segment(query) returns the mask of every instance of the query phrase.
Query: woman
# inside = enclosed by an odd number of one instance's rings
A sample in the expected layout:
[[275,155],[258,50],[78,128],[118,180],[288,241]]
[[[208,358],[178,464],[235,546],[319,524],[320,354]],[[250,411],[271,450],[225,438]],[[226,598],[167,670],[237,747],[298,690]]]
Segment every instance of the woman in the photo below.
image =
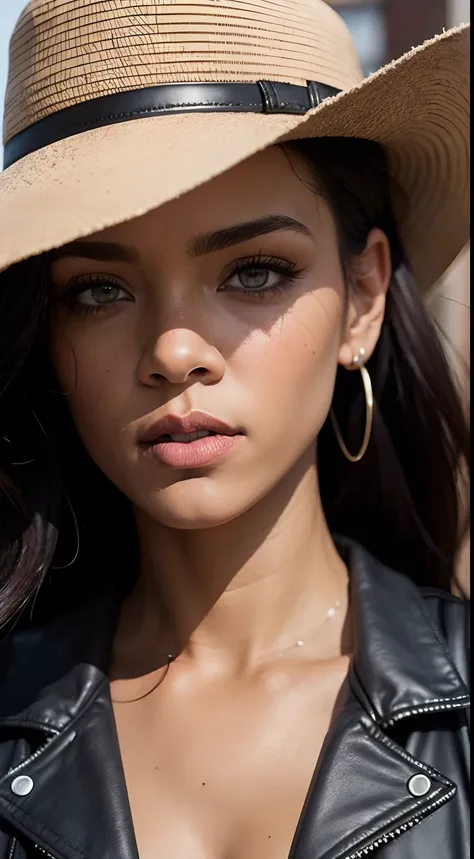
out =
[[339,17],[320,0],[158,2],[98,3],[93,0],[34,0],[21,16],[12,40],[5,118],[5,170],[0,178],[2,549],[2,669],[0,685],[0,856],[4,859],[129,859],[171,856],[175,859],[351,859],[372,854],[385,859],[465,859],[468,855],[467,603],[452,595],[457,548],[463,532],[461,494],[468,461],[468,432],[440,342],[421,295],[452,261],[467,237],[467,27],[443,34],[363,83],[351,41]]

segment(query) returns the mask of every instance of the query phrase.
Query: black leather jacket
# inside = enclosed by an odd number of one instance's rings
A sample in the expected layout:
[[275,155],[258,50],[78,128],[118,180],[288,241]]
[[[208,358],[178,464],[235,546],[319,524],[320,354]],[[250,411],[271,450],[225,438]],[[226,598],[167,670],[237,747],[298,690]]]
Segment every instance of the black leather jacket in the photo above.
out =
[[[417,589],[407,578],[384,567],[359,546],[348,548],[356,649],[349,674],[345,704],[327,736],[293,842],[290,859],[354,859],[368,855],[383,859],[468,859],[468,657],[467,604],[443,592]],[[107,679],[108,653],[120,602],[108,591],[43,628],[31,628],[11,635],[4,649],[0,676],[0,859],[93,859],[138,859]]]

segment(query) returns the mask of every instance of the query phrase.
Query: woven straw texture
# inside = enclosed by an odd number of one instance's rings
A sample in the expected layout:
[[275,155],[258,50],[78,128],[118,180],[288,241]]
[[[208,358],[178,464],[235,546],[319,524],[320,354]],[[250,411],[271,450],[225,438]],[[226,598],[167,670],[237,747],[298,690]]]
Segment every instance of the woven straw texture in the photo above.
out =
[[312,79],[344,90],[359,82],[362,76],[352,40],[341,18],[327,4],[285,0],[197,0],[193,2],[139,2],[131,0],[103,0],[99,2],[71,2],[67,0],[34,1],[23,13],[11,43],[10,62],[11,72],[5,109],[4,141],[50,113],[85,99],[163,83],[227,81],[241,82],[267,79],[304,85]]
[[303,84],[310,79],[346,90],[304,116],[215,113],[169,115],[135,120],[84,132],[53,144],[22,159],[0,175],[0,270],[19,260],[147,212],[205,182],[267,146],[289,139],[319,136],[354,136],[376,140],[384,146],[389,158],[394,201],[402,235],[413,269],[422,289],[427,289],[447,268],[467,240],[469,229],[469,28],[463,26],[430,41],[363,81],[351,38],[340,17],[321,0],[204,0],[165,2],[149,0],[35,0],[23,12],[11,42],[10,72],[5,111],[4,140],[57,110],[99,96],[167,82],[272,80]]

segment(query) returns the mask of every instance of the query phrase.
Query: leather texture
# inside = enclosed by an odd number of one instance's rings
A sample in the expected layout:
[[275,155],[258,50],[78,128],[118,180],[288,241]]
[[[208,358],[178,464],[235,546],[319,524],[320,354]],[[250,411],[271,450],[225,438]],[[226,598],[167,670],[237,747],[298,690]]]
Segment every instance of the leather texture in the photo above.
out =
[[239,112],[293,114],[303,114],[318,106],[326,99],[337,95],[341,90],[309,80],[306,87],[280,82],[260,81],[256,83],[187,83],[165,84],[122,92],[87,100],[56,112],[35,123],[6,142],[4,152],[4,170],[30,153],[60,140],[92,129],[121,122],[154,116],[193,112]]
[[[343,706],[326,737],[294,838],[289,859],[358,859],[367,855],[383,859],[469,859],[468,604],[444,592],[417,588],[407,577],[382,565],[361,547],[338,538],[339,549],[349,566],[355,645]],[[44,859],[45,853],[55,859],[138,859],[107,678],[109,651],[121,600],[120,594],[112,587],[41,628],[32,626],[9,636],[0,653],[0,859]],[[430,788],[424,796],[412,796],[408,786],[411,778],[420,772],[428,777]],[[12,781],[20,774],[33,779],[33,790],[23,798],[12,791]]]

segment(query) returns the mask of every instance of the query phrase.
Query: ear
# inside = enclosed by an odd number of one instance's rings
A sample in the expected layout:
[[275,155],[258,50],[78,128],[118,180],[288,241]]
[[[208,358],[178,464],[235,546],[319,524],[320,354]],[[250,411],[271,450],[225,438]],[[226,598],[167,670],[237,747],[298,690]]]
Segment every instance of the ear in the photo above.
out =
[[387,291],[389,286],[392,270],[390,248],[388,240],[384,232],[378,228],[374,228],[369,234],[364,251],[352,260],[350,273],[349,296],[346,320],[339,355],[339,363],[349,368],[352,364],[354,356],[359,355],[362,348],[365,352],[364,362],[370,358],[378,341],[384,317]]

